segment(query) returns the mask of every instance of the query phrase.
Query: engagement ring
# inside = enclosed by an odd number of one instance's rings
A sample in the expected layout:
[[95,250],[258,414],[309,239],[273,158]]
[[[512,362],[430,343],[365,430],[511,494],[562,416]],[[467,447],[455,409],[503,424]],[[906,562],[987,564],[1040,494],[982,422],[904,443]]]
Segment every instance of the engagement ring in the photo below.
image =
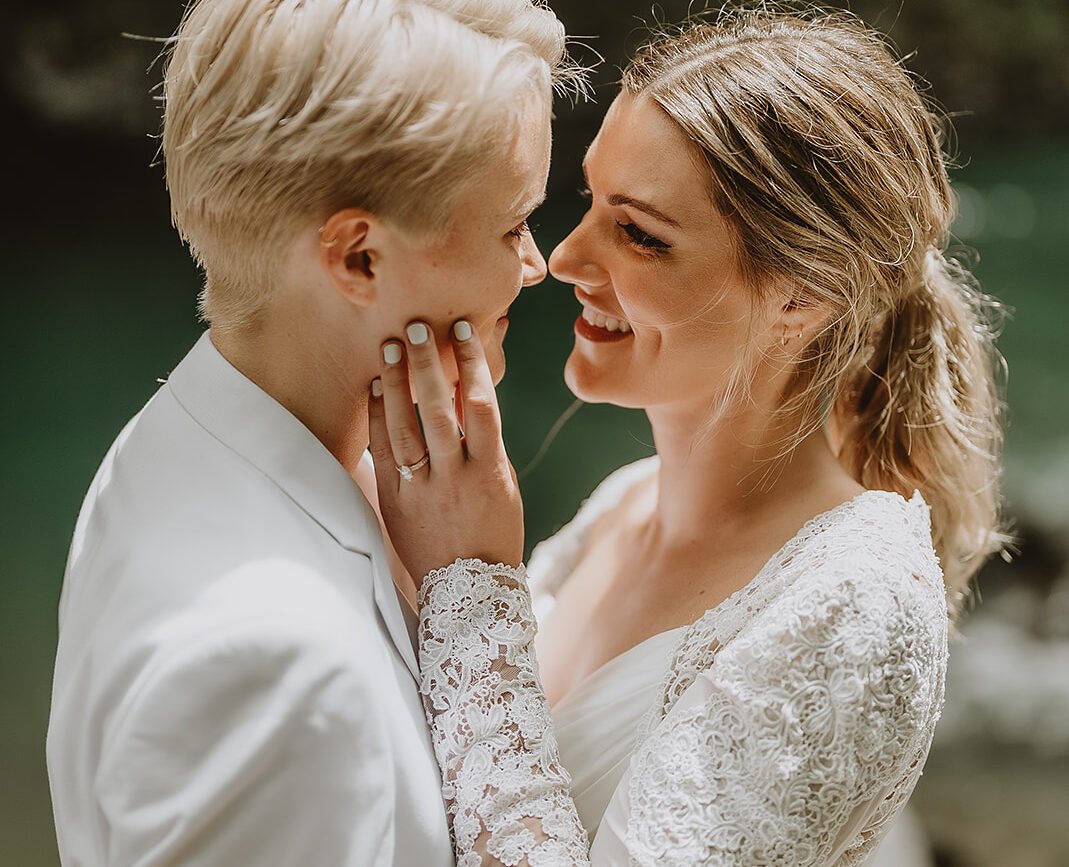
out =
[[429,454],[426,450],[424,455],[420,460],[413,464],[409,465],[394,465],[404,482],[405,481],[411,481],[413,477],[413,473],[417,470],[421,469],[429,463]]

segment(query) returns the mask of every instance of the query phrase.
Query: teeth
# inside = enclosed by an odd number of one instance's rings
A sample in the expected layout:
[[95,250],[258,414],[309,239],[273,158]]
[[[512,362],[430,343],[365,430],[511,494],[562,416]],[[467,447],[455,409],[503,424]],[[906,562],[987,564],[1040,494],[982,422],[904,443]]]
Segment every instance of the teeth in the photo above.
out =
[[615,332],[627,333],[632,330],[630,324],[625,320],[608,317],[603,314],[584,305],[582,311],[582,315],[583,319],[593,326],[601,328],[608,331]]

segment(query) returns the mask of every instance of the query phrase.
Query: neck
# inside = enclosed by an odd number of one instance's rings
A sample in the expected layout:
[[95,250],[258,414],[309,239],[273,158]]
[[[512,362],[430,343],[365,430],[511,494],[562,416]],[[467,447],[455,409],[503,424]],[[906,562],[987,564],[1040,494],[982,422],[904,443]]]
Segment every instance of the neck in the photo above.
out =
[[309,322],[282,310],[280,315],[269,316],[254,329],[239,332],[210,330],[211,339],[216,348],[232,365],[296,417],[330,452],[352,476],[368,443],[367,418],[367,385],[376,373],[373,357],[362,358],[356,347],[331,339],[335,329],[322,323]]
[[797,430],[801,419],[782,419],[757,407],[749,407],[708,427],[702,410],[657,407],[648,411],[660,463],[657,499],[648,529],[650,544],[672,548],[685,548],[719,538],[729,539],[768,520],[773,511],[811,497],[814,503],[835,505],[860,490],[840,467],[820,427],[783,455],[790,433]]

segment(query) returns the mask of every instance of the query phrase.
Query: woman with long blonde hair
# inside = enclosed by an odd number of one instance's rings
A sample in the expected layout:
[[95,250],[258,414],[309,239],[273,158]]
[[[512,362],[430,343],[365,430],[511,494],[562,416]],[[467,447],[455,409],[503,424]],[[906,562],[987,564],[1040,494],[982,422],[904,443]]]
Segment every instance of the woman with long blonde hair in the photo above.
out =
[[846,14],[773,12],[732,11],[659,38],[639,53],[583,162],[592,203],[581,223],[553,253],[549,269],[574,289],[582,308],[564,377],[577,397],[646,410],[659,454],[610,475],[562,531],[536,549],[524,579],[521,509],[477,335],[462,321],[449,338],[460,374],[456,392],[439,365],[435,336],[417,325],[388,351],[369,411],[382,514],[404,566],[420,581],[422,688],[462,864],[851,865],[866,862],[921,775],[943,699],[948,629],[981,562],[1000,547],[998,401],[989,303],[944,253],[955,209],[936,117],[881,38]]

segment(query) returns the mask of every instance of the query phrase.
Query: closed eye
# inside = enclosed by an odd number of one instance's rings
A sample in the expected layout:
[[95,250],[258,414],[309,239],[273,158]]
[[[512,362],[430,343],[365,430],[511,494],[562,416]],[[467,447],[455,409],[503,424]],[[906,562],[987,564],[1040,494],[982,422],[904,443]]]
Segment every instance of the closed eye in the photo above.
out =
[[520,239],[532,230],[527,219],[526,219],[513,229],[508,232],[508,235],[515,238]]
[[671,245],[644,231],[634,224],[617,220],[616,223],[619,228],[624,231],[631,243],[644,249],[662,251],[670,249]]

